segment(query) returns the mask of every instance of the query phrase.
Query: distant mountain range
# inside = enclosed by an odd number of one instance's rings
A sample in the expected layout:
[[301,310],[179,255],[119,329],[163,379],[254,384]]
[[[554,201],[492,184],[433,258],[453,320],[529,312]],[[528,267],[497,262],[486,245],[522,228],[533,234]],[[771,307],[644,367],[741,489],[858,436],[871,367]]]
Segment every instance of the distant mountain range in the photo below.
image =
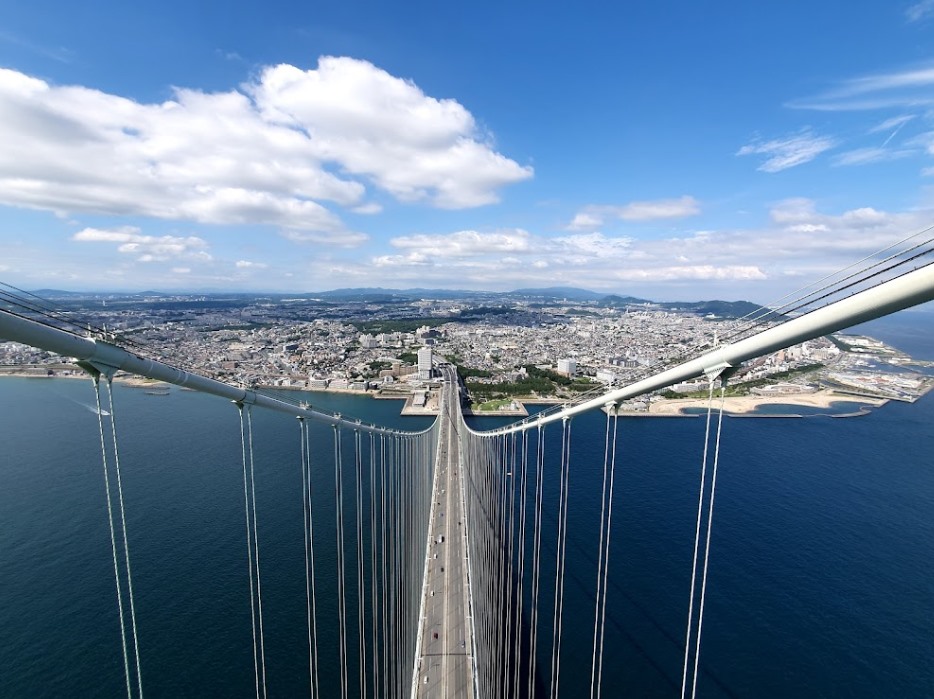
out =
[[337,300],[365,301],[375,303],[419,299],[457,300],[462,299],[509,300],[520,298],[528,300],[555,301],[567,300],[573,302],[595,303],[602,307],[650,306],[659,309],[730,318],[736,318],[768,311],[757,304],[747,301],[731,301],[715,300],[691,302],[658,302],[636,297],[601,293],[574,287],[548,287],[544,288],[525,288],[507,292],[487,292],[415,288],[402,290],[379,288],[349,288],[317,293],[302,294],[303,297]]
[[506,292],[418,288],[404,289],[391,289],[379,287],[363,287],[304,293],[180,292],[171,293],[154,291],[127,293],[106,293],[74,292],[44,288],[33,293],[42,298],[59,299],[119,299],[128,300],[174,298],[188,296],[244,300],[254,298],[279,299],[283,298],[317,300],[331,302],[351,302],[381,304],[404,303],[421,299],[456,301],[481,300],[486,304],[504,303],[519,300],[523,301],[592,303],[604,308],[621,308],[637,306],[729,318],[735,318],[761,313],[773,314],[757,304],[747,301],[730,301],[716,300],[689,302],[658,302],[636,297],[602,293],[573,287],[524,288]]

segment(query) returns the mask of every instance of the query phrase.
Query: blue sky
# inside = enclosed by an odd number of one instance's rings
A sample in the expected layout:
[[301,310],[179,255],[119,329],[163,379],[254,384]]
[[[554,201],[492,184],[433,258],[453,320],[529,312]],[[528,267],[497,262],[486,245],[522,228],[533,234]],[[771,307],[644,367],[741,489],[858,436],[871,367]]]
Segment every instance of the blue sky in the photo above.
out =
[[505,290],[533,286],[569,285],[659,299],[742,298],[767,302],[934,222],[934,0],[824,3],[790,1],[778,3],[641,2],[604,4],[296,3],[21,3],[5,8],[0,41],[0,279],[26,288],[311,291],[349,286],[428,287]]

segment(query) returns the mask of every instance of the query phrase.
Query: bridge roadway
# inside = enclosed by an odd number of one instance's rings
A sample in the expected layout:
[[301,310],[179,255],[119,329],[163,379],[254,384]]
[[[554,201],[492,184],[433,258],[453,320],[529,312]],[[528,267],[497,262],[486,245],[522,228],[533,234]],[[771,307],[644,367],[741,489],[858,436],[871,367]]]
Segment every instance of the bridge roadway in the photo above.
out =
[[422,605],[421,642],[417,652],[415,686],[411,696],[436,699],[471,699],[474,695],[472,627],[468,618],[468,604],[467,547],[464,527],[465,517],[459,461],[458,430],[460,404],[456,373],[452,367],[442,366],[444,379],[439,448],[432,507],[426,581]]

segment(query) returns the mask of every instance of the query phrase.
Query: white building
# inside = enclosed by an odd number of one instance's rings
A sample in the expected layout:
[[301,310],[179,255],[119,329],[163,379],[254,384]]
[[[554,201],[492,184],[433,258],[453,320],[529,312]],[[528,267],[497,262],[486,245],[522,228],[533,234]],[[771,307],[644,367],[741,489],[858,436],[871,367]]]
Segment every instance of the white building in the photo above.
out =
[[571,377],[575,376],[577,371],[577,364],[575,359],[559,359],[557,363],[557,371]]
[[430,347],[422,347],[417,352],[418,380],[428,380],[431,378],[432,358],[432,351]]

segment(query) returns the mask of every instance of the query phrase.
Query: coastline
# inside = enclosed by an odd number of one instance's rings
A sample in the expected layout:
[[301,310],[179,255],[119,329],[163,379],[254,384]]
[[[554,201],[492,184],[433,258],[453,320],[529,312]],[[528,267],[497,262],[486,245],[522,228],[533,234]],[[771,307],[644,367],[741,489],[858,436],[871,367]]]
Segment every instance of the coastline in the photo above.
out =
[[[814,393],[791,394],[779,396],[750,396],[728,397],[724,398],[724,413],[733,414],[748,414],[765,405],[781,405],[817,408],[831,408],[834,403],[843,402],[858,403],[867,406],[880,407],[888,403],[889,399],[840,394],[832,390],[825,389]],[[653,416],[685,416],[684,411],[690,409],[706,409],[708,402],[704,399],[672,399],[654,402],[650,404],[648,412],[634,413],[620,412],[621,415],[639,414]],[[715,395],[714,406],[719,405],[719,399]]]
[[[759,407],[771,405],[830,409],[835,403],[843,402],[860,404],[859,415],[867,408],[884,406],[891,399],[841,393],[828,388],[812,393],[799,393],[776,396],[734,396],[724,398],[724,413],[750,417]],[[413,395],[394,393],[382,394],[377,391],[362,391],[354,389],[312,389],[294,386],[261,386],[265,389],[287,390],[368,396],[375,399],[403,400],[404,404],[400,412],[404,415],[428,416],[437,414],[437,406],[430,401],[425,407],[413,406]],[[619,415],[627,417],[698,417],[685,411],[707,409],[707,400],[699,398],[683,399],[665,399],[652,402],[647,410],[636,411],[621,409]],[[37,367],[10,368],[0,367],[0,378],[7,376],[36,379],[84,379],[90,376],[71,366],[65,367],[57,366],[55,374],[49,375]],[[520,417],[528,416],[527,405],[553,405],[568,402],[561,399],[533,397],[528,399],[516,398],[522,410],[473,411],[468,408],[464,411],[467,416]],[[172,384],[122,373],[115,376],[114,381],[133,387],[167,390]],[[714,406],[718,405],[719,399],[715,395]]]
[[[65,367],[56,367],[53,374],[48,374],[46,369],[40,369],[35,367],[17,368],[4,367],[0,369],[0,378],[5,377],[54,380],[62,379],[71,380],[89,380],[91,375],[72,365]],[[173,385],[166,382],[124,373],[120,371],[112,378],[116,382],[135,387],[156,388],[168,388]]]

